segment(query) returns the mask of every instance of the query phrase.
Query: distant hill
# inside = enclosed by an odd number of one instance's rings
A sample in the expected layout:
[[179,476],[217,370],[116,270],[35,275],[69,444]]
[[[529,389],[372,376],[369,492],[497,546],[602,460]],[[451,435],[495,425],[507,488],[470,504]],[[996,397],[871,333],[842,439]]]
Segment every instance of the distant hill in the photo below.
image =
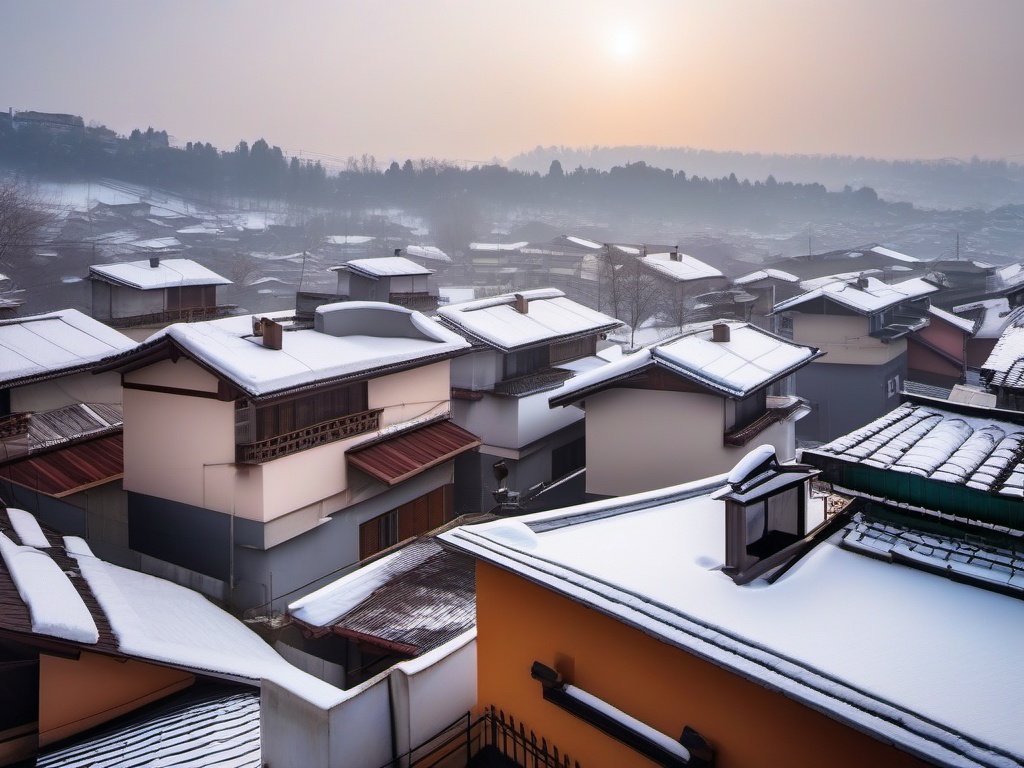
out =
[[716,178],[734,173],[740,180],[763,181],[772,175],[779,182],[821,183],[831,191],[840,191],[845,187],[871,186],[884,199],[933,208],[995,208],[1003,205],[1024,203],[1024,165],[997,160],[959,159],[893,161],[841,155],[790,155],[716,151],[685,147],[632,146],[592,147],[539,146],[508,160],[509,168],[530,172],[546,173],[556,158],[566,172],[578,167],[604,170],[642,161],[652,166],[685,172],[689,176]]

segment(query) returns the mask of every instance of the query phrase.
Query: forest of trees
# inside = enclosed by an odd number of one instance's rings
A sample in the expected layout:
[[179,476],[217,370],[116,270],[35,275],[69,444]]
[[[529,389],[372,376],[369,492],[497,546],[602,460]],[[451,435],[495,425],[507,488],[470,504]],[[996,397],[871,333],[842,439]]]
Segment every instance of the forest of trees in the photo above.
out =
[[[777,182],[773,176],[760,180],[739,179],[735,173],[713,178],[658,168],[641,161],[601,170],[579,166],[566,170],[557,159],[549,163],[546,172],[513,170],[501,165],[481,165],[466,169],[443,161],[410,159],[381,168],[374,157],[350,158],[344,170],[329,173],[321,163],[290,158],[262,138],[250,145],[243,140],[226,152],[201,141],[189,142],[183,147],[170,146],[166,132],[151,129],[134,131],[125,139],[102,127],[61,130],[32,125],[15,127],[7,120],[0,119],[0,166],[53,178],[110,178],[201,195],[226,195],[290,201],[327,207],[402,206],[430,213],[439,209],[458,209],[466,201],[507,206],[552,204],[562,208],[598,208],[640,211],[653,215],[685,212],[698,216],[752,217],[867,212],[876,213],[885,204],[869,186],[830,194],[821,183]],[[901,213],[907,213],[911,207],[900,203]]]

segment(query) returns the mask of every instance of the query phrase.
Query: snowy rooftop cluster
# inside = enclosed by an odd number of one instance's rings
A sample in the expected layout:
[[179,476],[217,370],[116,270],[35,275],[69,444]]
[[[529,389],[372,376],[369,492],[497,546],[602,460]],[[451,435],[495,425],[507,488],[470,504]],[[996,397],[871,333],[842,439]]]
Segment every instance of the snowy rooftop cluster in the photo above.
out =
[[190,259],[177,258],[173,259],[160,259],[155,267],[149,260],[90,266],[90,278],[97,279],[142,290],[151,290],[185,286],[222,285],[232,284],[231,281]]
[[73,372],[135,347],[136,343],[122,334],[74,309],[68,309],[50,313],[0,321],[0,385],[9,386]]
[[474,242],[469,245],[470,250],[475,251],[514,251],[525,247],[530,244],[527,240],[513,243],[492,243]]
[[432,271],[406,258],[399,256],[361,259],[355,259],[336,267],[332,267],[330,271],[338,271],[345,270],[375,279],[382,277],[430,275]]
[[721,271],[687,254],[677,253],[675,260],[672,253],[657,253],[644,256],[640,260],[643,264],[658,273],[679,282],[723,276]]
[[653,366],[657,366],[730,397],[741,398],[796,370],[822,354],[817,349],[789,341],[747,323],[732,321],[721,323],[729,327],[729,341],[713,341],[713,323],[703,324],[671,340],[642,349],[592,371],[580,374],[561,387],[551,398],[553,404],[564,404],[563,400],[570,396],[579,397]]
[[860,314],[872,314],[905,302],[917,300],[935,293],[940,288],[921,278],[913,278],[890,285],[872,277],[862,277],[851,281],[839,280],[833,281],[776,305],[774,311],[778,312],[796,308],[803,304],[820,298],[824,298]]
[[990,386],[1003,387],[1019,389],[1024,388],[1024,327],[1016,325],[1011,325],[1004,330],[989,356],[981,367],[983,371],[991,375]]
[[[449,355],[470,346],[463,338],[417,312],[385,303],[371,302],[345,302],[318,307],[316,314],[381,312],[374,334],[366,326],[351,334],[335,335],[304,326],[285,330],[282,350],[269,349],[252,332],[252,316],[247,315],[191,324],[175,324],[159,332],[144,343],[148,347],[167,337],[201,363],[211,368],[249,394],[257,397],[308,385],[368,374],[378,370]],[[265,314],[272,319],[288,321],[292,312]],[[399,323],[408,330],[407,334],[390,333]],[[398,318],[386,317],[391,313],[403,316]]]
[[767,279],[773,279],[785,282],[794,283],[799,281],[798,277],[788,272],[781,270],[771,268],[752,272],[737,278],[733,282],[737,285],[744,285]]
[[[96,558],[84,541],[76,537],[48,537],[31,514],[13,509],[5,513],[20,543],[0,533],[0,556],[31,618],[31,633],[91,646],[101,642],[98,625],[82,595],[92,593],[114,636],[102,642],[113,642],[119,654],[233,679],[274,680],[315,700],[330,701],[342,692],[291,666],[249,628],[196,592],[164,580],[122,568]],[[58,563],[57,558],[75,565],[73,577]],[[15,618],[0,615],[0,626]],[[7,626],[21,632],[21,627]]]
[[458,528],[440,535],[447,543],[633,627],[923,757],[926,761],[959,766],[1011,766],[1024,760],[1024,732],[1018,726],[1024,691],[1017,681],[1024,672],[1024,656],[1006,638],[1024,636],[1024,601],[836,547],[834,538],[816,547],[776,582],[739,587],[721,570],[725,544],[724,503],[710,498],[725,480],[721,476],[684,486],[560,510]]
[[813,450],[805,450],[804,455],[818,454],[877,468],[916,475],[941,482],[965,485],[974,489],[1017,498],[1024,497],[1024,462],[1020,459],[1024,441],[1024,427],[1007,422],[965,416],[936,407],[905,403],[898,408],[855,431]]
[[526,314],[516,310],[516,294],[508,294],[457,304],[448,305],[438,309],[437,313],[441,320],[455,329],[502,351],[506,351],[571,337],[602,332],[623,325],[620,321],[566,298],[562,291],[554,289],[538,289],[517,294],[527,301]]

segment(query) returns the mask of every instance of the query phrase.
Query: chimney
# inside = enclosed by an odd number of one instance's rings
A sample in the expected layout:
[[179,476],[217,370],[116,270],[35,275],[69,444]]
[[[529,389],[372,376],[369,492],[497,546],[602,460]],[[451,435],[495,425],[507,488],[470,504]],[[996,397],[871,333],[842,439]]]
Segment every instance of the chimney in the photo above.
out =
[[712,341],[717,343],[730,342],[730,326],[725,323],[715,323],[712,327]]
[[394,255],[395,257],[399,257],[402,251],[402,248],[395,248],[394,251]]
[[868,281],[867,277],[859,276],[856,281],[856,286],[862,290],[868,288]]
[[151,256],[149,262],[150,268],[155,268],[159,267],[160,261],[160,256]]
[[521,314],[528,314],[528,299],[522,294],[517,293],[514,294],[515,300],[515,304],[514,306],[515,310]]
[[681,262],[681,255],[677,250],[673,250],[670,254],[670,261]]
[[252,331],[254,337],[263,339],[263,344],[266,348],[278,350],[282,349],[283,345],[283,326],[269,318],[253,316],[252,321]]

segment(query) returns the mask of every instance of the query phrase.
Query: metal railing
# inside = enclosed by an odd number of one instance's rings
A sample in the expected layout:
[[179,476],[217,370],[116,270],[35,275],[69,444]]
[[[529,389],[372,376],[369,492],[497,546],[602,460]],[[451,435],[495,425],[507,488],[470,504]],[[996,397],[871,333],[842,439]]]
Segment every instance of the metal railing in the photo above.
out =
[[723,439],[725,445],[740,447],[746,444],[759,434],[775,424],[787,420],[802,408],[808,407],[807,401],[801,398],[787,398],[777,398],[786,402],[773,407],[770,405],[767,411],[753,422],[741,428],[726,432]]
[[28,433],[32,414],[29,412],[22,412],[0,417],[0,439],[4,439],[24,435]]
[[300,429],[248,444],[236,444],[236,463],[260,463],[339,440],[379,429],[381,409],[373,409],[336,418]]

